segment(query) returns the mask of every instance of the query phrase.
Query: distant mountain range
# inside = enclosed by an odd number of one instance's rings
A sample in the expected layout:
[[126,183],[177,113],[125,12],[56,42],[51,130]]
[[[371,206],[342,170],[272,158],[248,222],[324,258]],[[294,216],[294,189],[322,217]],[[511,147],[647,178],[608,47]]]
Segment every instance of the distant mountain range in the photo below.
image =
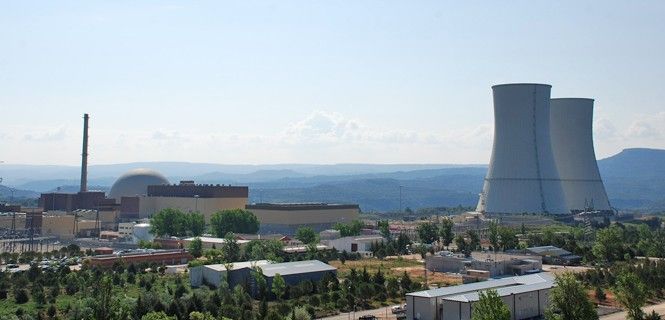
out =
[[[151,168],[164,174],[173,182],[193,179],[199,183],[219,183],[250,186],[250,202],[319,202],[358,203],[364,211],[386,211],[397,210],[400,205],[400,189],[402,207],[416,208],[447,206],[475,206],[487,169],[486,165],[408,164],[394,165],[354,164],[320,165],[296,164],[272,165],[228,165],[176,162],[137,163],[89,166],[90,189],[107,191],[118,176],[127,171],[136,168]],[[665,210],[665,150],[647,149],[626,149],[616,155],[597,161],[612,205],[618,208],[631,209]],[[4,183],[17,189],[14,196],[37,197],[39,192],[51,191],[59,187],[62,192],[77,192],[79,168],[72,166],[48,166],[2,165],[0,175],[5,178]],[[6,199],[9,195],[6,187],[0,186],[0,197]]]

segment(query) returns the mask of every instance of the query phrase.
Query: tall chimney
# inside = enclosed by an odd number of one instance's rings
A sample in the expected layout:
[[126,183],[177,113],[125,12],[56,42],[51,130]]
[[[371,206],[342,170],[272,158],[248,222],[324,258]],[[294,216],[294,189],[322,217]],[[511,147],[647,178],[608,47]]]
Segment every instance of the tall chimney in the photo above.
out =
[[84,121],[83,134],[82,156],[81,171],[80,192],[87,192],[87,169],[88,147],[88,124],[89,116],[86,112],[83,117]]

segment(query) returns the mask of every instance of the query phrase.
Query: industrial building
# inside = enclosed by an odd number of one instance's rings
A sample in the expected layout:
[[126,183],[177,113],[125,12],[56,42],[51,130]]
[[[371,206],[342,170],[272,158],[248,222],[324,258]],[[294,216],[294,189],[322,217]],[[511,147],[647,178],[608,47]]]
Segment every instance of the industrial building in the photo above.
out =
[[426,256],[426,266],[427,270],[435,272],[446,272],[453,273],[468,274],[467,270],[482,271],[487,271],[487,277],[494,277],[518,275],[522,275],[540,272],[542,268],[542,258],[538,255],[526,255],[486,252],[474,252],[468,257],[463,254],[456,254],[445,251],[437,255]]
[[509,308],[512,320],[532,319],[544,316],[545,311],[549,304],[549,292],[555,286],[553,276],[545,273],[537,274],[496,279],[411,293],[406,294],[406,319],[413,320],[467,320],[471,319],[474,303],[479,300],[479,292],[484,290],[495,289],[502,300]]
[[281,275],[288,286],[294,286],[304,281],[308,280],[314,282],[320,281],[328,274],[336,274],[337,268],[317,260],[307,260],[305,261],[299,261],[271,264],[261,267],[261,271],[266,280],[267,287],[272,289],[272,282],[277,273]]
[[321,242],[330,248],[334,248],[339,252],[345,251],[349,253],[357,253],[364,257],[369,257],[373,256],[373,252],[371,250],[372,245],[379,243],[383,243],[386,239],[380,235],[361,235],[359,236],[353,236],[343,237],[335,239],[321,240]]
[[141,169],[132,171],[124,175],[113,185],[109,195],[120,201],[120,214],[123,219],[137,219],[149,217],[153,214],[167,208],[179,209],[185,212],[201,212],[209,223],[211,215],[219,210],[236,209],[243,209],[247,203],[248,193],[248,188],[244,186],[210,185],[195,184],[194,181],[182,181],[178,184],[171,184],[160,174],[151,170]]
[[612,212],[598,169],[594,151],[592,134],[593,100],[581,98],[550,99],[551,86],[544,84],[515,83],[492,86],[495,119],[493,148],[489,167],[479,199],[476,211],[483,213],[505,213],[512,214],[535,213],[566,214],[594,210],[608,213]]
[[106,267],[110,267],[117,262],[121,262],[127,265],[132,264],[153,263],[166,265],[185,264],[193,258],[187,251],[179,249],[174,250],[148,250],[144,252],[137,252],[118,254],[99,255],[88,258],[90,262],[90,266]]
[[220,287],[221,283],[225,278],[227,282],[228,280],[229,288],[233,288],[238,284],[243,285],[248,282],[248,281],[251,276],[251,270],[256,267],[262,267],[272,262],[265,260],[258,260],[256,261],[234,262],[230,264],[218,264],[198,266],[189,268],[190,281],[191,287],[199,287],[205,284],[216,288]]
[[526,249],[525,251],[531,254],[538,255],[542,257],[542,261],[548,264],[563,265],[576,265],[580,263],[582,259],[581,257],[570,252],[564,249],[553,246],[539,246],[537,247],[531,247]]
[[306,280],[315,282],[323,279],[328,273],[336,274],[336,268],[317,260],[300,261],[281,263],[271,263],[265,260],[258,260],[260,261],[235,262],[229,265],[220,264],[199,266],[190,268],[190,282],[192,287],[198,287],[204,284],[218,287],[225,277],[228,279],[230,289],[239,284],[246,285],[252,294],[256,294],[255,282],[251,280],[251,275],[252,269],[255,269],[265,277],[268,289],[272,287],[272,282],[277,273],[281,275],[288,286],[294,286]]
[[574,213],[585,211],[592,211],[611,212],[611,207],[598,168],[594,149],[592,128],[594,100],[582,98],[559,98],[550,100],[550,124],[552,148],[566,201],[567,210]]
[[[187,238],[182,240],[182,244],[184,248],[188,248],[191,242],[197,238],[202,241],[202,247],[205,249],[212,249],[214,248],[221,249],[226,242],[225,238],[208,237],[202,236],[204,237],[193,237]],[[235,240],[239,247],[244,247],[251,240]]]
[[260,228],[259,233],[277,233],[293,235],[299,227],[311,227],[316,233],[331,228],[337,223],[348,223],[354,220],[358,219],[360,209],[357,204],[337,204],[315,203],[260,203],[245,206],[245,208],[255,214],[260,223]]

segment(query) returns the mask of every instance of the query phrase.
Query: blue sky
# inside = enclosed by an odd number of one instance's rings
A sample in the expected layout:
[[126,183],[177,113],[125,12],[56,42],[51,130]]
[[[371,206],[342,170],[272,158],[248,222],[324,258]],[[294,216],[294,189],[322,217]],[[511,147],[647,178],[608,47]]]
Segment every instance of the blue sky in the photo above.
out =
[[488,163],[490,154],[493,122],[490,85],[507,82],[539,82],[553,84],[553,97],[575,96],[596,98],[595,139],[599,159],[629,147],[665,148],[665,90],[661,89],[665,73],[665,2],[657,1],[257,1],[0,1],[0,110],[2,117],[0,159],[7,163],[72,164],[79,163],[82,112],[91,113],[91,164],[167,160],[225,163]]

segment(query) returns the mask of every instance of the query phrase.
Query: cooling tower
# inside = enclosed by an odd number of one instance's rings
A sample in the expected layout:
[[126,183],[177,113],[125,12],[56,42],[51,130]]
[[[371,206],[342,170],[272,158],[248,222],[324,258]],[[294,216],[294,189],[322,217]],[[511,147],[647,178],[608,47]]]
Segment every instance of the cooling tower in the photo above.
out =
[[561,183],[554,160],[550,138],[550,96],[551,86],[542,84],[504,84],[493,86],[494,113],[495,119],[493,148],[489,167],[477,208],[477,212],[494,213],[549,213],[556,214],[567,213]]
[[550,99],[550,130],[552,149],[560,178],[568,210],[581,211],[588,209],[607,211],[611,209],[603,183],[601,179],[595,156],[592,132],[593,110],[594,99],[576,98]]

